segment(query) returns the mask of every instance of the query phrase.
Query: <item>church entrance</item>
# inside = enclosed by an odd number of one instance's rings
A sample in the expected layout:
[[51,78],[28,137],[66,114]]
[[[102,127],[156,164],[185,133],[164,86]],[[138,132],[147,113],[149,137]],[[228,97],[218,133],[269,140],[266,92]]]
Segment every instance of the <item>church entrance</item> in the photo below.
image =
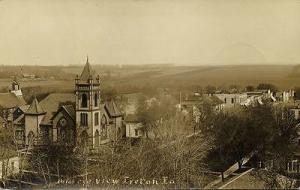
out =
[[59,135],[58,133],[60,144],[70,146],[74,146],[75,144],[75,127],[73,125],[69,124],[65,118],[61,118],[59,122]]
[[85,131],[83,131],[80,136],[80,145],[83,149],[84,148],[88,147],[88,133]]

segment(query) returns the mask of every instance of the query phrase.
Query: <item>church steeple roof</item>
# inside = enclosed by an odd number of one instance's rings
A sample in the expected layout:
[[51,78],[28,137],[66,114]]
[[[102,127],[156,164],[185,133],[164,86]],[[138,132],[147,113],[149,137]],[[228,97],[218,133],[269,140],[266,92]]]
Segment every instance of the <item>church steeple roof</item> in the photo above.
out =
[[35,97],[31,104],[27,111],[26,110],[26,114],[33,114],[35,115],[44,114],[46,113],[39,104],[37,99]]
[[84,81],[88,81],[89,77],[90,78],[94,79],[95,77],[95,73],[91,66],[89,62],[88,55],[87,58],[86,63],[80,77],[80,80]]

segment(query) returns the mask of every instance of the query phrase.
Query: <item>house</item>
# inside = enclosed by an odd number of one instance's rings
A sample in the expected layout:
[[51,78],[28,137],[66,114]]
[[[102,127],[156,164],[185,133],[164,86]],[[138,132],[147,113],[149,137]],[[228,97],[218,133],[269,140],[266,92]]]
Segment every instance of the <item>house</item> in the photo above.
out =
[[36,77],[35,74],[25,73],[21,75],[24,77],[22,78],[30,79],[34,79]]
[[23,96],[20,86],[20,85],[16,78],[12,81],[10,88],[9,86],[9,92],[15,94],[17,97],[22,98]]
[[180,105],[178,106],[177,106],[184,114],[187,113],[191,116],[196,123],[198,123],[202,114],[202,110],[203,106],[212,106],[213,110],[216,111],[222,111],[224,108],[224,102],[214,95],[209,94],[208,96],[207,94],[201,95],[197,93],[195,93],[191,96],[186,96],[186,98],[182,101],[180,101]]
[[126,125],[126,137],[129,138],[139,138],[144,136],[145,135],[144,130],[144,125],[138,120],[137,116],[133,114],[128,114],[130,115],[126,115],[125,119]]
[[292,101],[294,97],[295,92],[293,90],[289,90],[289,91],[276,92],[275,97],[277,101],[284,102],[284,103],[287,102]]
[[21,107],[27,105],[27,104],[22,95],[21,89],[19,83],[16,82],[16,80],[13,80],[11,86],[12,87],[10,91],[5,93],[0,93],[0,107],[1,111],[0,116],[8,122],[6,123],[10,126],[12,122],[13,118],[13,114],[15,110],[19,107]]
[[276,102],[276,99],[273,94],[274,94],[270,89],[266,89],[264,90],[259,90],[255,91],[247,92],[246,93],[248,97],[255,96],[262,97],[260,98],[266,99],[270,99],[274,102]]
[[77,76],[75,80],[75,94],[71,93],[54,93],[50,94],[44,99],[39,102],[36,98],[31,102],[30,107],[21,106],[16,110],[14,124],[16,127],[16,135],[18,140],[25,146],[54,144],[55,145],[64,145],[72,147],[76,146],[87,147],[91,150],[99,148],[99,146],[117,140],[125,135],[125,128],[123,125],[123,113],[120,112],[114,101],[101,102],[100,95],[100,77],[96,75],[87,58],[87,61],[80,76]]
[[247,94],[243,93],[236,93],[232,94],[226,93],[217,93],[219,94],[214,94],[214,96],[215,96],[220,99],[220,100],[224,102],[224,107],[226,108],[230,108],[232,107],[241,105],[245,100],[246,102],[247,96],[248,98]]

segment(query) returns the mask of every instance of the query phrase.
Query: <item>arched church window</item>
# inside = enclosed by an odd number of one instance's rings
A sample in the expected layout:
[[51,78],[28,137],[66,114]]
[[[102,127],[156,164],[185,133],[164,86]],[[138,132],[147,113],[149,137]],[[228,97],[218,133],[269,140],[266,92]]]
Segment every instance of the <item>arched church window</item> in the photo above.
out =
[[83,126],[87,126],[88,124],[88,114],[86,113],[81,113],[80,116],[80,124]]
[[94,97],[94,106],[97,107],[98,105],[98,94],[95,94]]
[[82,94],[81,101],[81,107],[86,108],[87,106],[87,95],[86,94]]
[[101,119],[101,132],[100,130],[101,137],[105,139],[106,137],[107,139],[107,119],[104,114]]
[[27,138],[28,146],[32,146],[34,143],[34,137],[35,139],[34,134],[31,130],[27,136]]

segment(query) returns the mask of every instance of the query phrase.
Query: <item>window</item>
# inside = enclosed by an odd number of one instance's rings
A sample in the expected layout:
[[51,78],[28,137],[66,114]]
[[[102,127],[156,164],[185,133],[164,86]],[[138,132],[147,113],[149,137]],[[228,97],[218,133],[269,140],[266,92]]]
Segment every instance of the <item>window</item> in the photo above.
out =
[[88,124],[88,117],[87,113],[81,113],[80,116],[81,119],[80,122],[82,126],[87,126]]
[[297,172],[298,168],[298,164],[297,160],[293,160],[289,162],[288,163],[288,168],[287,166],[288,172],[293,173],[293,172]]
[[11,173],[14,173],[15,167],[15,165],[13,161],[11,163]]
[[98,107],[98,94],[95,94],[94,97],[94,106],[97,107]]
[[233,105],[234,101],[234,98],[231,98],[231,102]]
[[15,132],[16,138],[18,140],[24,140],[24,132],[23,131],[19,131],[19,130]]
[[224,100],[225,104],[226,102],[226,97]]
[[107,120],[105,116],[103,115],[101,119],[101,128],[99,129],[101,129],[100,133],[102,138],[105,139],[107,138],[107,126],[106,126],[107,124]]
[[95,113],[94,122],[96,126],[99,125],[99,113],[97,113],[99,112]]
[[135,129],[135,136],[138,136],[138,131],[139,130]]
[[86,94],[82,94],[81,101],[81,106],[82,108],[86,108],[87,106],[87,95]]

